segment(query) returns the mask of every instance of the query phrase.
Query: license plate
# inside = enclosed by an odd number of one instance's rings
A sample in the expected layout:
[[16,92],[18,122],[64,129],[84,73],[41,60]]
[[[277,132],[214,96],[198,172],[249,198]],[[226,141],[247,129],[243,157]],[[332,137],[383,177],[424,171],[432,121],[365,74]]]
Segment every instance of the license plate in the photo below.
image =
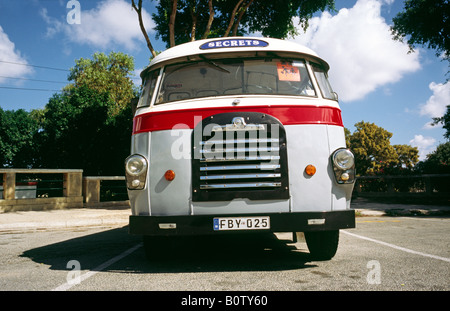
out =
[[213,227],[215,231],[228,230],[259,230],[270,229],[270,216],[259,216],[257,217],[228,217],[214,218],[213,223]]

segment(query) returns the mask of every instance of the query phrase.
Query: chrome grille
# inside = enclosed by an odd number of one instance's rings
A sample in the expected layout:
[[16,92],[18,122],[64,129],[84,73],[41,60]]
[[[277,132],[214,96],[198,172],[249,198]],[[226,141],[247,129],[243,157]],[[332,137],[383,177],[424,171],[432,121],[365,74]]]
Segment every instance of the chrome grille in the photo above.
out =
[[[228,200],[235,198],[263,199],[287,197],[288,191],[286,149],[284,129],[280,123],[272,117],[258,113],[240,113],[238,118],[235,113],[227,113],[213,116],[202,121],[201,128],[203,133],[193,140],[193,154],[197,156],[193,160],[193,201],[205,201]],[[200,130],[200,126],[193,131]]]

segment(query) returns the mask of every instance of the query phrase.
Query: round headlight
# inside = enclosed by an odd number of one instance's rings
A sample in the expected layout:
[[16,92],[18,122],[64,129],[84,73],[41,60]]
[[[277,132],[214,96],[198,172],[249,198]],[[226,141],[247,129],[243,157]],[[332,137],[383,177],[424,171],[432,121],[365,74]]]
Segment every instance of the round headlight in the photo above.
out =
[[137,155],[133,155],[126,159],[126,165],[125,165],[127,173],[131,175],[136,176],[140,174],[147,169],[147,162],[145,158],[141,156]]
[[346,149],[340,149],[334,153],[333,158],[334,165],[338,168],[342,170],[347,170],[353,167],[354,165],[354,157],[351,151],[350,151]]

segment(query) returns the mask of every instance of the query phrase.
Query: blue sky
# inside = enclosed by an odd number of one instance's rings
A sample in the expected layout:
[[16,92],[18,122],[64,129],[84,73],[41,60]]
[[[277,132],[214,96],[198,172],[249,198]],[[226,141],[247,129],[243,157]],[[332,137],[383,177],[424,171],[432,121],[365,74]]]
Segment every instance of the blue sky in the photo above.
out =
[[[445,83],[448,64],[435,55],[435,51],[418,47],[415,53],[408,54],[408,46],[392,40],[389,30],[393,18],[403,7],[403,0],[336,0],[337,11],[317,14],[311,21],[307,32],[288,39],[309,46],[330,63],[330,81],[339,95],[344,125],[353,132],[354,124],[362,120],[376,124],[393,133],[391,144],[409,144],[418,147],[422,159],[440,143],[444,142],[442,126],[429,126],[431,119],[445,114],[445,106],[450,104],[450,83]],[[5,110],[23,109],[28,110],[44,108],[50,97],[67,83],[68,69],[74,65],[75,59],[92,57],[95,52],[123,52],[135,57],[136,79],[140,71],[149,63],[149,53],[138,25],[136,14],[131,8],[130,0],[78,0],[81,9],[80,24],[68,24],[67,16],[73,6],[66,7],[70,0],[0,0],[0,107]],[[147,0],[144,4],[144,21],[156,50],[165,50],[165,43],[155,39],[151,14],[155,11],[151,1]]]

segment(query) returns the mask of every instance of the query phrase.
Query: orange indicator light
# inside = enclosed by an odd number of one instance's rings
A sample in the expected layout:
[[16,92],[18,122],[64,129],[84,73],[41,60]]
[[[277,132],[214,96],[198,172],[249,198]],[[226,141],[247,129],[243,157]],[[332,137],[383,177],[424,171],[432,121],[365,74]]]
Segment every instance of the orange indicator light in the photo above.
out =
[[174,180],[175,176],[175,172],[172,170],[167,170],[164,175],[164,176],[166,180],[170,181]]
[[313,176],[316,172],[316,167],[313,165],[308,165],[307,167],[306,165],[305,172],[308,176]]

